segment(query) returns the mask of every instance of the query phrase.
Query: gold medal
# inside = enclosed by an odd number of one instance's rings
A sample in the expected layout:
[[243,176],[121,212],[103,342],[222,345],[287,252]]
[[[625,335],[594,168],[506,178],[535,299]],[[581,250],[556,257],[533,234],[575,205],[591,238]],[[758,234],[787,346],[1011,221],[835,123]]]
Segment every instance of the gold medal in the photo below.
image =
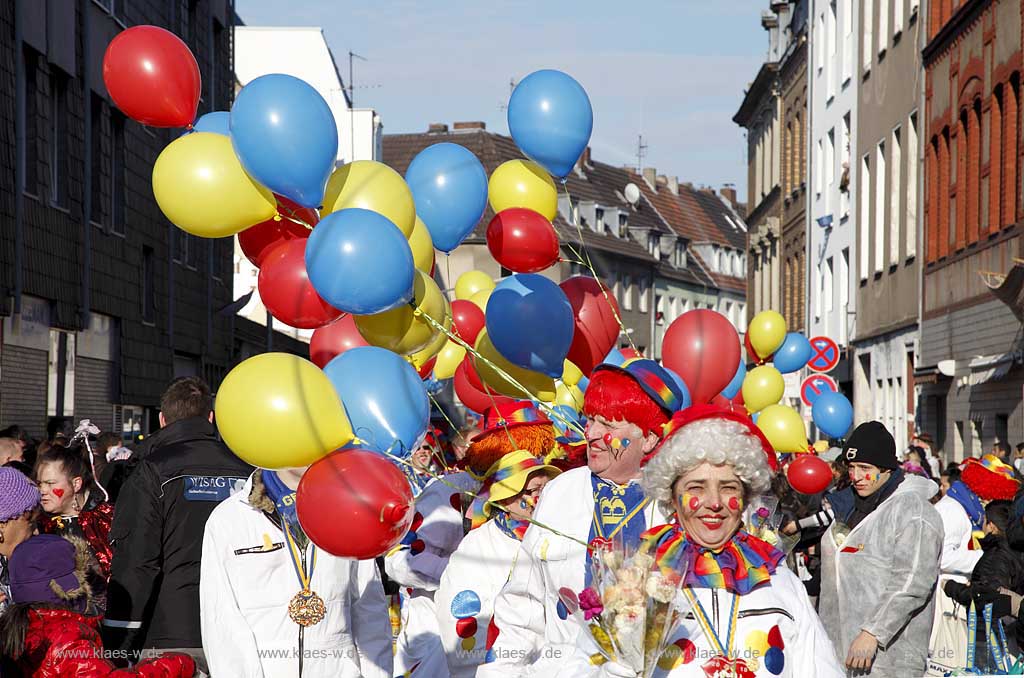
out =
[[308,589],[304,589],[293,597],[288,606],[288,614],[292,621],[301,626],[306,627],[316,625],[324,619],[326,612],[325,604],[318,594]]

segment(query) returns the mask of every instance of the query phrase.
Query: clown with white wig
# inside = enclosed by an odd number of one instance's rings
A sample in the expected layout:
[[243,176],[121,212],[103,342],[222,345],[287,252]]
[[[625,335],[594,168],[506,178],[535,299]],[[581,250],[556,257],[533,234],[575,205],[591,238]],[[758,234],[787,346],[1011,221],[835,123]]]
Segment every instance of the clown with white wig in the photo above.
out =
[[[710,405],[696,405],[674,415],[658,452],[646,466],[642,481],[647,494],[676,516],[678,523],[656,527],[643,534],[644,544],[664,572],[668,568],[684,575],[681,595],[692,605],[673,635],[653,676],[678,678],[767,678],[777,676],[797,678],[837,678],[846,675],[799,578],[784,565],[784,553],[744,530],[744,508],[769,488],[772,471],[776,464],[774,451],[761,431],[745,416]],[[562,669],[558,676],[636,677],[635,671],[613,661],[594,666],[592,659],[599,651],[588,634],[582,635],[572,663]]]

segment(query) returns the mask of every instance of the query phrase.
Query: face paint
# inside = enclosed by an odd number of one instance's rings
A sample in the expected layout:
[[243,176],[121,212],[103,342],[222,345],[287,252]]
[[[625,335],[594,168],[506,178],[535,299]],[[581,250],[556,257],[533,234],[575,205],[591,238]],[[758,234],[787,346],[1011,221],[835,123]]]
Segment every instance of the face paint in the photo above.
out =
[[728,501],[728,507],[733,511],[737,511],[742,508],[742,504],[741,500],[736,497],[730,497]]
[[51,490],[53,494],[59,498],[62,498],[65,492],[65,490],[61,488],[54,488]]
[[692,495],[691,496],[688,492],[683,494],[681,500],[681,504],[685,507],[689,508],[691,511],[695,511],[699,509],[701,502],[699,498]]

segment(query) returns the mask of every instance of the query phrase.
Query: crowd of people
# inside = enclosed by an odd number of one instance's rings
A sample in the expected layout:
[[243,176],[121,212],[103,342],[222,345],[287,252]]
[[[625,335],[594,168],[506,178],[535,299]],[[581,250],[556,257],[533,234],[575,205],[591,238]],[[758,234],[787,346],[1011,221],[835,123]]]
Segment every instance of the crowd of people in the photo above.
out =
[[[817,496],[800,495],[785,482],[784,462],[748,415],[706,404],[686,407],[676,382],[654,361],[636,359],[595,368],[584,397],[585,439],[566,438],[565,426],[528,401],[494,405],[477,425],[460,431],[432,429],[403,468],[416,495],[415,516],[401,544],[374,561],[350,560],[323,552],[305,535],[293,499],[304,469],[251,469],[218,440],[210,388],[195,376],[172,381],[160,402],[160,430],[132,449],[87,423],[38,443],[14,426],[0,433],[0,659],[3,676],[305,677],[636,676],[635,670],[608,657],[565,605],[565,591],[580,592],[594,586],[592,561],[612,546],[651,548],[662,570],[678,572],[687,605],[669,644],[678,655],[658,665],[656,676],[903,676],[1000,669],[999,647],[1017,657],[1024,642],[1024,625],[1016,623],[1024,593],[1024,444],[1015,453],[1001,441],[987,455],[944,466],[928,435],[918,435],[900,458],[891,432],[878,422],[864,422],[820,457],[832,467],[832,484]],[[776,538],[752,529],[750,509],[768,496],[776,507]]]

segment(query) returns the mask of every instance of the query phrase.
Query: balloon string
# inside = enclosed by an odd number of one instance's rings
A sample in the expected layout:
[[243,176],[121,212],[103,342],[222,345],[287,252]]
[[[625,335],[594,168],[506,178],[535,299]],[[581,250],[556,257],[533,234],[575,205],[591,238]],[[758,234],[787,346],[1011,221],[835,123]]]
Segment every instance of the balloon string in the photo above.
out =
[[[453,432],[457,435],[462,444],[468,445],[469,441],[463,435],[461,431],[448,416],[447,414],[435,397],[428,390],[427,395],[436,410],[440,412],[441,415],[450,427]],[[448,468],[446,463],[444,463],[442,458],[442,461],[447,469]]]
[[[576,250],[572,243],[566,243],[567,248],[574,254],[581,259],[580,264],[586,266],[597,283],[615,319],[633,351],[639,354],[631,334],[625,326],[614,304],[612,304],[607,287],[601,279],[593,265],[585,240],[581,224],[574,213],[572,197],[568,188],[567,182],[563,179],[561,182],[569,204],[569,223],[577,229],[580,245],[580,251]],[[585,261],[582,260],[585,255]]]
[[[555,410],[536,398],[529,390],[494,362],[486,358],[454,332],[437,321],[428,314],[417,308],[413,310],[414,315],[428,323],[431,327],[444,333],[452,340],[463,348],[474,357],[490,367],[501,377],[507,381],[515,388],[523,393],[551,418],[556,420],[580,434],[585,436],[584,430],[574,421],[568,419]],[[489,393],[489,388],[485,385],[484,391]],[[489,394],[493,401],[493,394]]]
[[[430,470],[417,469],[412,463],[405,459],[400,458],[392,454],[390,448],[381,453],[393,460],[393,461],[410,467],[419,472],[427,475],[466,496],[474,500],[483,498],[482,496],[469,490],[464,489],[448,481],[445,477]],[[564,533],[546,524],[528,517],[525,521],[558,536],[568,539],[589,549],[591,548],[588,543],[570,535]],[[487,500],[485,504],[503,511],[508,512],[504,507]],[[469,473],[475,478],[475,474]]]

